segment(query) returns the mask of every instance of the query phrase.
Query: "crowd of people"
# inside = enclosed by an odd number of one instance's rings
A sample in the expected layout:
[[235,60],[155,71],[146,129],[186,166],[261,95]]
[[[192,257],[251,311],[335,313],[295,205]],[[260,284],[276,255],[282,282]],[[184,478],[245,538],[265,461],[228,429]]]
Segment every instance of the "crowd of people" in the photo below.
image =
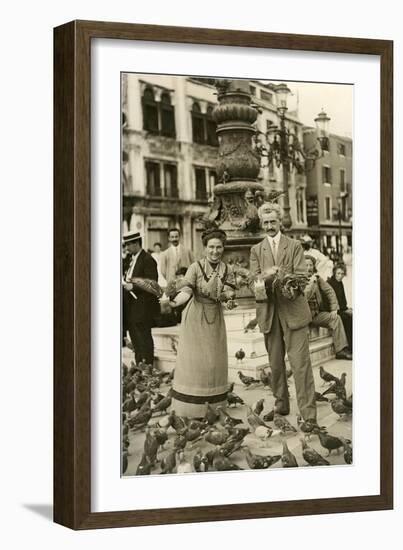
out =
[[[123,236],[123,335],[125,340],[129,334],[136,362],[154,363],[154,348],[151,327],[180,323],[179,339],[172,393],[173,408],[178,415],[193,418],[203,417],[207,402],[214,406],[225,404],[228,387],[227,339],[223,311],[237,306],[235,277],[231,266],[222,260],[227,238],[224,231],[214,228],[203,232],[204,256],[196,261],[192,252],[182,244],[180,230],[172,227],[168,232],[169,247],[162,252],[160,243],[155,243],[152,252],[146,252],[142,247],[142,236],[136,232],[130,232]],[[348,307],[343,282],[347,268],[342,264],[336,264],[314,247],[312,240],[308,235],[299,240],[290,238],[282,233],[282,211],[277,203],[265,203],[258,209],[261,226],[266,235],[260,243],[252,247],[250,253],[250,272],[255,283],[256,317],[259,328],[263,334],[272,376],[272,385],[275,402],[273,413],[289,415],[289,398],[285,362],[286,353],[294,376],[299,411],[305,421],[316,423],[315,389],[309,350],[309,325],[329,328],[333,336],[336,358],[352,360],[352,310]],[[162,300],[150,282],[158,282],[159,287],[165,290],[164,301],[169,307],[161,310]]]

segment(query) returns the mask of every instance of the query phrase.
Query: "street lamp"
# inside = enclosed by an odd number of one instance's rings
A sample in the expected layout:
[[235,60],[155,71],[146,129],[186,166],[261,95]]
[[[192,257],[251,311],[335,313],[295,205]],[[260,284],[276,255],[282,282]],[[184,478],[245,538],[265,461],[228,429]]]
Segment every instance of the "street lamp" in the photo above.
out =
[[343,217],[343,200],[345,200],[348,196],[349,195],[347,191],[343,191],[345,192],[340,192],[340,194],[337,198],[338,206],[338,210],[337,214],[339,226],[339,236],[337,246],[337,252],[339,260],[339,261],[343,262],[343,258],[342,235],[342,226],[341,222]]
[[[294,167],[300,175],[312,169],[315,164],[316,160],[323,156],[323,152],[327,147],[329,118],[323,110],[318,115],[315,120],[317,132],[317,143],[309,150],[304,149],[296,133],[291,132],[286,125],[286,113],[288,109],[287,104],[288,97],[291,92],[285,83],[279,83],[275,89],[276,95],[277,111],[280,121],[280,126],[272,125],[269,127],[266,133],[257,130],[255,137],[255,148],[258,154],[262,157],[267,157],[269,166],[274,161],[278,168],[281,166],[283,174],[283,225],[285,229],[290,229],[292,225],[292,221],[290,213],[289,184],[288,182],[290,170]],[[266,143],[262,143],[258,136],[262,134],[266,137]]]

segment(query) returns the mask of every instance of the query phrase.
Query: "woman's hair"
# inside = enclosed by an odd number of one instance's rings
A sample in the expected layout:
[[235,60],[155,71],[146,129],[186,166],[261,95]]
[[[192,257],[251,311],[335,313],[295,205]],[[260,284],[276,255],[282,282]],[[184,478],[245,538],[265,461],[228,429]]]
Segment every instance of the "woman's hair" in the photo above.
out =
[[217,228],[213,228],[203,231],[203,232],[201,236],[202,242],[204,246],[207,246],[209,240],[214,239],[218,239],[221,241],[224,246],[225,244],[227,239],[227,235],[224,231]]
[[279,204],[271,202],[265,202],[259,207],[258,211],[258,215],[261,220],[264,214],[268,214],[272,212],[275,212],[278,216],[278,218],[282,221],[283,213],[282,209]]
[[340,269],[343,271],[344,275],[346,275],[346,268],[345,264],[341,263],[336,263],[333,268],[333,275],[335,275],[337,270]]

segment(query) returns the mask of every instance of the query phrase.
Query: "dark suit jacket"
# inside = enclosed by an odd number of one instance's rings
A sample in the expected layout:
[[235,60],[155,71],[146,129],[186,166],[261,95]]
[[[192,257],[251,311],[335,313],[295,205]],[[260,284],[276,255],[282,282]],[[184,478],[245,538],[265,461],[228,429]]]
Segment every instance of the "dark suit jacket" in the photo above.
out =
[[[131,293],[123,288],[123,313],[128,325],[132,322],[137,322],[153,323],[153,319],[159,312],[159,303],[157,298],[153,295],[145,291],[134,288],[132,292],[136,295],[137,299],[133,297]],[[156,280],[157,282],[158,276],[157,264],[153,257],[142,249],[136,262],[133,272],[132,277],[138,277]],[[125,278],[127,270],[124,275]]]
[[328,282],[333,289],[336,295],[338,303],[339,303],[339,312],[343,312],[348,308],[344,285],[342,281],[337,281],[333,276],[329,278],[328,277]]
[[[267,270],[275,265],[283,268],[287,273],[306,274],[305,258],[301,244],[296,240],[289,238],[282,234],[280,240],[277,253],[277,262],[275,263],[267,237],[258,244],[251,248],[250,261],[250,269],[253,275],[263,274]],[[285,321],[290,330],[296,330],[309,325],[312,319],[308,303],[306,297],[300,294],[293,300],[286,299],[281,293],[277,291],[275,297],[268,291],[268,302],[256,303],[256,312],[258,324],[261,332],[266,333],[270,332],[275,308],[277,308],[278,313]]]

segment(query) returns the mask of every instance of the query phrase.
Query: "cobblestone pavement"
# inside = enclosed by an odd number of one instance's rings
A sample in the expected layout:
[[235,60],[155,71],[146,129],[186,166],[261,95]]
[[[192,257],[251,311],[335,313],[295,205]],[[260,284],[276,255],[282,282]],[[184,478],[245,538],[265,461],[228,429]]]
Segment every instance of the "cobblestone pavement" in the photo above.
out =
[[[232,417],[245,419],[245,427],[249,427],[246,418],[246,404],[251,406],[261,398],[265,399],[263,411],[261,417],[273,408],[274,400],[272,393],[261,385],[248,389],[244,386],[236,384],[234,390],[244,401],[245,405],[227,408]],[[353,441],[352,432],[352,418],[340,419],[338,415],[333,412],[329,403],[318,402],[317,406],[318,410],[318,424],[325,427],[331,435],[342,436]],[[244,442],[254,454],[265,455],[275,455],[282,454],[282,440],[284,436],[277,435],[263,441],[259,439],[252,433],[245,437]],[[142,454],[145,436],[145,432],[129,432],[129,438],[130,444],[126,476],[135,475]],[[352,361],[332,360],[323,364],[326,370],[339,377],[344,371],[347,375],[346,385],[347,395],[352,394]],[[317,435],[312,435],[308,444],[328,460],[331,465],[345,465],[342,449],[338,455],[335,450],[327,457],[327,450],[322,447]],[[296,457],[299,466],[308,466],[303,458],[300,439],[302,435],[298,430],[298,433],[285,436],[289,448]],[[199,448],[204,452],[215,448],[203,439],[192,446],[189,442],[185,449],[185,456],[187,461],[192,464],[193,455]],[[298,414],[293,376],[289,381],[291,411],[288,420],[297,428],[296,414]],[[162,450],[158,455],[160,460],[172,450],[176,432],[170,427],[167,432],[169,437]],[[230,460],[243,468],[248,469],[243,450],[241,449],[231,455]],[[314,367],[314,374],[316,390],[322,393],[326,388],[319,375],[319,367]],[[150,426],[162,420],[164,416],[154,415],[150,422]],[[160,473],[159,463],[153,468],[152,474]],[[165,394],[171,386],[161,386],[160,391]],[[274,464],[271,468],[282,467],[281,461]],[[242,370],[242,362],[239,369]]]

